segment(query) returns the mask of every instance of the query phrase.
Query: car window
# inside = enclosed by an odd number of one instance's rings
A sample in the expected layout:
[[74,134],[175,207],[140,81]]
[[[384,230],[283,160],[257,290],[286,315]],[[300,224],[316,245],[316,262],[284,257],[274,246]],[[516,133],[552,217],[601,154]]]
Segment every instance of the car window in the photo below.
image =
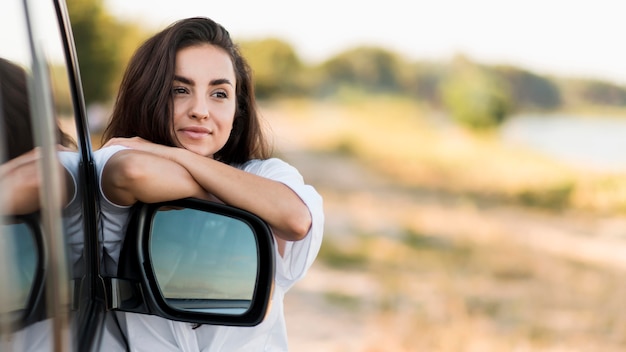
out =
[[[65,133],[75,142],[77,138],[76,126],[74,116],[74,110],[64,49],[56,14],[52,1],[30,1],[29,14],[31,17],[31,25],[34,37],[42,51],[41,55],[45,58],[46,68],[50,81],[50,91],[52,95],[52,99],[53,113],[56,119],[56,123],[64,133]],[[67,144],[70,149],[76,150],[76,147],[71,145],[71,141],[64,140],[59,138],[58,142]]]
[[78,145],[78,136],[73,99],[65,53],[55,10],[52,1],[31,1],[32,5],[28,7],[34,37],[41,44],[42,54],[45,58],[51,97],[51,103],[56,126],[59,130],[57,137],[57,143],[59,147],[58,157],[66,172],[64,180],[67,188],[67,201],[62,213],[63,217],[63,227],[68,243],[67,252],[69,265],[72,270],[70,274],[71,278],[81,277],[84,273],[82,260],[83,245],[84,241],[82,209],[82,200],[80,192],[81,175],[79,171],[80,149]]
[[[0,206],[0,315],[13,317],[10,326],[0,323],[0,332],[27,330],[33,324],[61,312],[66,313],[69,304],[58,307],[51,305],[45,306],[46,297],[42,290],[43,276],[36,274],[52,261],[60,263],[56,278],[61,280],[47,279],[48,291],[69,295],[70,279],[73,274],[65,271],[68,261],[74,272],[79,272],[83,238],[80,198],[78,192],[80,182],[79,161],[74,108],[62,42],[52,1],[3,0],[0,4],[0,124]],[[19,346],[12,346],[17,350],[40,350],[41,345],[33,346],[28,343],[50,343],[49,339],[30,339],[28,334],[22,334],[23,338],[12,339]],[[25,222],[20,217],[27,214],[36,220]],[[56,238],[67,238],[72,246],[66,247],[65,241],[59,242]],[[31,179],[42,189],[29,187]],[[58,229],[67,236],[53,236]],[[41,148],[42,144],[56,146],[53,148]],[[33,231],[33,228],[42,228],[50,231]],[[46,243],[46,250],[44,254],[42,243]],[[43,175],[40,179],[32,175]],[[55,131],[48,135],[46,130]],[[51,272],[48,265],[45,271]],[[39,216],[40,212],[48,217]]]
[[27,80],[32,67],[31,52],[28,43],[28,35],[25,15],[19,0],[7,0],[0,3],[0,136],[1,134],[0,153],[0,211],[2,215],[0,231],[0,314],[14,324],[20,320],[19,316],[24,313],[33,284],[34,269],[37,265],[36,249],[33,236],[26,225],[9,216],[10,197],[14,194],[8,191],[14,188],[16,180],[8,168],[14,169],[9,162],[32,149],[35,145],[30,113]]

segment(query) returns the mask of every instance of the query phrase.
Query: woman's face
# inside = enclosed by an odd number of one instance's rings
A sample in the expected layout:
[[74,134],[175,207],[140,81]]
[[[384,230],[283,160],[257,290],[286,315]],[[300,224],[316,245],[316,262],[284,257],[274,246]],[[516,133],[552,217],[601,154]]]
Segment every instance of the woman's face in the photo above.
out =
[[232,62],[228,54],[219,47],[208,44],[201,44],[179,50],[176,56],[175,76],[172,86],[174,109],[173,125],[175,135],[178,140],[178,146],[182,147],[201,155],[211,157],[225,145],[232,129],[236,107],[236,80]]

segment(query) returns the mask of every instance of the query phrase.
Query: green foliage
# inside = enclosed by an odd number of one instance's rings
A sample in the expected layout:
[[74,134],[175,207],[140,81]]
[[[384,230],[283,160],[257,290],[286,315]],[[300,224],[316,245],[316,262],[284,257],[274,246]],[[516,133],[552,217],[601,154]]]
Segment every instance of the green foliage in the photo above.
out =
[[111,78],[119,65],[119,58],[113,29],[116,24],[112,16],[106,13],[101,0],[67,0],[68,10],[71,20],[86,101],[89,103],[108,99],[111,92]]
[[601,105],[611,105],[626,106],[626,89],[610,83],[594,80],[587,81],[582,90],[582,97],[585,101],[589,101]]
[[369,262],[367,247],[367,241],[364,241],[359,248],[348,247],[331,240],[332,236],[326,236],[326,239],[322,243],[320,251],[318,255],[318,259],[331,267],[343,269],[356,268],[364,268]]
[[348,156],[353,156],[357,155],[359,150],[357,141],[349,137],[345,137],[338,141],[337,145],[333,148],[335,152],[341,155]]
[[546,77],[543,77],[531,72],[510,66],[500,66],[493,69],[494,73],[500,77],[501,81],[505,82],[511,95],[511,100],[516,110],[529,109],[549,110],[558,108],[562,105],[561,93],[557,84]]
[[450,251],[454,249],[454,246],[449,239],[441,236],[425,235],[427,234],[418,233],[411,229],[405,229],[405,232],[403,233],[402,242],[406,245],[413,249],[420,250],[432,250],[439,251],[443,250]]
[[597,80],[587,79],[560,79],[559,83],[562,91],[566,92],[569,104],[574,106],[591,105],[599,105],[621,107],[626,107],[626,87],[622,87],[614,84]]
[[73,111],[72,101],[69,83],[65,65],[56,65],[51,67],[50,67],[52,79],[51,83],[53,86],[53,93],[54,105],[57,110],[56,113],[60,115],[71,115]]
[[510,111],[510,97],[506,87],[496,76],[463,58],[457,58],[452,71],[440,87],[443,104],[454,120],[462,125],[473,128],[480,129],[495,127],[499,125]]
[[[401,68],[402,62],[397,55],[384,49],[368,47],[359,47],[344,52],[325,62],[321,66],[321,70],[324,75],[324,82],[321,84],[324,89],[323,93],[334,92],[343,85],[347,85],[356,86],[368,92],[398,92],[401,87],[399,76],[399,72]],[[326,89],[330,86],[330,90]]]
[[339,306],[351,310],[357,310],[361,308],[361,302],[358,297],[339,292],[335,292],[329,291],[324,294],[325,299],[330,303],[334,305]]
[[240,46],[242,53],[247,59],[254,73],[255,87],[257,95],[261,98],[265,98],[277,95],[288,95],[296,93],[300,90],[298,82],[298,76],[303,72],[303,64],[291,46],[287,43],[277,39],[270,38],[265,40],[240,42]]
[[432,63],[414,63],[407,71],[404,77],[406,77],[403,81],[403,86],[410,96],[415,98],[420,101],[429,102],[431,105],[436,107],[441,106],[441,98],[439,94],[439,88],[446,77],[448,73],[448,69],[445,65]]
[[563,182],[565,183],[558,184],[551,187],[543,187],[540,189],[533,190],[533,189],[526,190],[517,195],[517,199],[524,205],[534,207],[557,210],[565,209],[569,207],[571,202],[571,198],[575,188],[574,184],[569,182]]
[[131,52],[135,50],[136,46],[143,34],[137,25],[120,22],[107,12],[102,0],[67,0],[67,6],[71,21],[79,63],[85,98],[87,104],[98,102],[105,102],[112,99],[126,62]]

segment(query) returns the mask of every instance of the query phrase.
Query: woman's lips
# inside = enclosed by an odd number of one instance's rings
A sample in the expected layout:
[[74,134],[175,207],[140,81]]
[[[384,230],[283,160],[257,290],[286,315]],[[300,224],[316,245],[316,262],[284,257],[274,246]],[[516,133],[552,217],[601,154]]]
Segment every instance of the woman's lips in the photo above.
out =
[[194,126],[190,127],[182,128],[180,131],[184,134],[190,138],[195,139],[200,139],[205,137],[211,134],[210,130],[204,127]]

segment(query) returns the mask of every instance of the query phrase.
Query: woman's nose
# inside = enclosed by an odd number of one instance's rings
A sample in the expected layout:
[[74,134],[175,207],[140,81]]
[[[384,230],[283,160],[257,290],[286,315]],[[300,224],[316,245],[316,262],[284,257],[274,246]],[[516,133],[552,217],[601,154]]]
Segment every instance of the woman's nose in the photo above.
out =
[[191,112],[191,117],[197,119],[203,119],[208,118],[209,114],[209,108],[208,104],[206,100],[202,98],[196,98],[193,105],[190,114]]

